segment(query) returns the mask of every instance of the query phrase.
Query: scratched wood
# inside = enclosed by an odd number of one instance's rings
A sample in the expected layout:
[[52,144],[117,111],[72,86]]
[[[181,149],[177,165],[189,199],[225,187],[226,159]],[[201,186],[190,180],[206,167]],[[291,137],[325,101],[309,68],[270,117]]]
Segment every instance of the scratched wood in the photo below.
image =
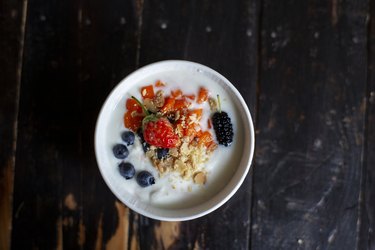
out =
[[366,79],[366,35],[367,1],[295,1],[274,1],[264,0],[262,6],[261,31],[261,55],[258,130],[256,156],[256,164],[254,175],[251,244],[252,249],[356,249],[358,242],[357,235],[362,166],[365,103]]
[[[63,233],[66,232],[65,242],[71,238],[65,228],[78,226],[74,214],[67,214],[64,203],[74,207],[74,199],[64,201],[63,196],[72,186],[65,186],[70,181],[77,184],[76,168],[79,172],[79,132],[80,117],[77,110],[79,93],[76,88],[77,84],[77,36],[78,32],[76,23],[77,7],[74,3],[54,1],[30,1],[28,4],[22,78],[21,85],[18,136],[16,160],[12,241],[12,249],[30,249],[37,248],[44,249],[61,248],[63,244]],[[62,222],[68,215],[73,219]],[[73,250],[75,245],[71,244]]]
[[84,0],[81,8],[80,55],[81,53],[80,86],[81,98],[80,103],[82,120],[80,156],[82,167],[81,179],[82,191],[82,219],[86,234],[84,248],[91,249],[121,249],[134,248],[140,243],[132,235],[137,229],[137,224],[132,222],[137,220],[137,215],[130,213],[128,208],[116,200],[103,180],[97,166],[94,153],[93,139],[96,120],[100,109],[110,91],[124,77],[136,69],[138,63],[137,58],[139,54],[138,48],[140,15],[142,7],[140,1],[123,0],[107,1],[96,1]]
[[[255,112],[257,65],[257,44],[258,6],[257,1],[215,1],[156,1],[152,0],[144,2],[140,57],[140,65],[167,59],[184,59],[202,63],[217,70],[230,79],[240,91],[250,108],[254,118]],[[142,249],[193,249],[248,249],[250,224],[251,190],[251,178],[249,177],[235,196],[221,208],[209,215],[193,221],[179,223],[173,222],[160,222],[141,217],[137,234],[140,239]]]
[[[366,100],[367,100],[366,125],[365,137],[366,147],[364,158],[364,165],[362,182],[363,181],[361,201],[361,210],[360,217],[361,225],[359,237],[359,245],[358,249],[375,249],[375,237],[374,233],[375,221],[375,180],[375,172],[374,168],[375,162],[375,125],[374,127],[375,121],[375,19],[371,18],[369,21],[368,38],[368,72]],[[370,8],[369,12],[371,16],[375,16],[375,5],[373,1],[369,1]]]
[[[374,249],[374,209],[375,119],[375,83],[374,79],[375,21],[367,18],[375,15],[375,4],[367,0],[297,1],[246,0],[200,1],[113,0],[107,1],[51,1],[33,0],[23,7],[23,2],[5,2],[0,9],[0,38],[2,75],[0,91],[0,249],[8,249],[12,222],[11,244],[13,249],[287,249]],[[102,179],[95,160],[93,144],[94,127],[99,110],[110,90],[125,76],[140,66],[163,59],[186,59],[205,64],[221,72],[239,89],[257,122],[257,149],[254,169],[235,196],[221,208],[209,215],[192,221],[178,223],[152,220],[133,212],[115,198]],[[14,163],[15,169],[13,214],[11,202]],[[24,50],[22,44],[26,6],[27,14]],[[18,109],[18,92],[21,81],[20,100]]]
[[0,83],[0,136],[1,140],[0,149],[0,243],[0,249],[8,249],[10,245],[12,209],[13,178],[14,174],[15,154],[15,147],[17,119],[20,79],[24,28],[24,10],[22,0],[15,2],[6,2],[1,4],[0,11],[0,55],[0,66],[1,70]]
[[[15,185],[12,244],[13,249],[55,249],[103,248],[115,233],[119,223],[121,215],[127,214],[123,207],[117,205],[116,200],[102,179],[96,164],[93,147],[94,126],[100,108],[112,87],[127,74],[136,68],[137,32],[138,24],[135,3],[131,1],[92,2],[62,1],[31,1],[28,5],[28,11],[20,107],[19,134],[15,180]],[[120,240],[124,240],[121,233]]]

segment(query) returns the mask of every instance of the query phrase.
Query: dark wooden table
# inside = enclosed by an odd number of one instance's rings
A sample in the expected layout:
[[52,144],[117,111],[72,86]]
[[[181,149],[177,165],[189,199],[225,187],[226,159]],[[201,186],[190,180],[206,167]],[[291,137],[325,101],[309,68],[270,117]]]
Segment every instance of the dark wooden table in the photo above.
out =
[[[289,249],[375,249],[375,2],[368,0],[240,0],[236,1],[192,0],[159,1],[155,0],[66,0],[0,0],[0,249]],[[200,219],[179,223],[157,221],[143,217],[130,210],[117,200],[103,181],[96,163],[93,146],[94,127],[99,110],[109,92],[125,76],[141,66],[164,59],[183,59],[202,63],[219,71],[233,82],[246,100],[255,122],[257,135],[255,159],[248,177],[234,197],[217,211]]]

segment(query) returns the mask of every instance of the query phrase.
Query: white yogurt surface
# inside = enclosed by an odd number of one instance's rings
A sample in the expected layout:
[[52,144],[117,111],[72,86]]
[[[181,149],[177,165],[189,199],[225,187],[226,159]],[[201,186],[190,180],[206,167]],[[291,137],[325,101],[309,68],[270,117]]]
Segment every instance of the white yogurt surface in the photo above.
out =
[[[102,141],[99,147],[101,161],[105,163],[101,170],[106,181],[111,183],[112,190],[116,190],[116,194],[125,197],[129,203],[135,206],[142,202],[144,206],[150,206],[175,209],[191,207],[204,202],[219,192],[232,178],[241,160],[244,146],[244,127],[240,115],[238,107],[239,104],[235,105],[235,97],[226,91],[227,86],[220,84],[220,79],[199,70],[189,71],[170,70],[172,71],[155,72],[144,77],[138,77],[133,84],[121,88],[123,92],[116,95],[116,101],[108,115],[105,126],[106,133],[100,137]],[[222,110],[227,112],[231,118],[234,131],[234,136],[232,145],[228,147],[221,145],[214,151],[209,160],[204,166],[207,173],[207,181],[204,185],[194,184],[192,180],[188,181],[182,179],[178,173],[170,173],[159,177],[158,171],[153,167],[151,162],[145,155],[137,135],[134,145],[128,146],[130,154],[127,159],[123,160],[116,159],[112,152],[113,146],[118,143],[122,143],[121,132],[128,130],[124,126],[123,119],[126,109],[125,104],[127,99],[133,95],[140,99],[140,88],[150,84],[154,85],[155,92],[159,89],[163,89],[166,95],[170,95],[170,90],[180,88],[185,95],[198,94],[199,87],[204,87],[208,89],[212,97],[220,96]],[[155,178],[155,184],[144,188],[139,186],[134,178],[127,180],[120,175],[118,166],[121,161],[129,162],[133,164],[137,172],[144,170],[151,172]],[[204,105],[204,113],[201,121],[203,130],[207,127],[207,119],[211,114],[207,101]],[[154,84],[158,79],[168,85],[162,88],[156,88]],[[212,134],[216,137],[212,129]]]

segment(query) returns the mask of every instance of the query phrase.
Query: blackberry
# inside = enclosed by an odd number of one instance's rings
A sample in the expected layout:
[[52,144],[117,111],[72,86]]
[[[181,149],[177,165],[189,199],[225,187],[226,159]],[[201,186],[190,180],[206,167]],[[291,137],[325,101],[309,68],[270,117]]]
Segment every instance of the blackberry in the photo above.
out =
[[220,144],[226,146],[230,146],[233,141],[233,127],[230,118],[226,112],[222,111],[223,112],[215,112],[212,118],[212,121],[216,136],[219,143]]
[[212,122],[217,139],[219,143],[220,144],[226,146],[230,146],[233,141],[233,135],[234,135],[233,131],[233,127],[229,115],[225,112],[221,110],[221,106],[220,99],[219,95],[217,96],[218,104],[218,111],[213,114],[212,118]]

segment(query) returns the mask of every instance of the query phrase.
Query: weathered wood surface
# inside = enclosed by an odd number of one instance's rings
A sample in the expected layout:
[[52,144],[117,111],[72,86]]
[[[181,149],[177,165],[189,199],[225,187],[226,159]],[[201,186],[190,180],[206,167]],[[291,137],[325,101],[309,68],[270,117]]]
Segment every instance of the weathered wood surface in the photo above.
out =
[[[140,248],[171,248],[191,247],[214,248],[233,245],[237,248],[248,248],[251,179],[247,179],[246,183],[233,199],[214,214],[193,222],[173,223],[154,221],[135,214],[117,201],[103,182],[96,165],[92,141],[97,114],[106,96],[119,80],[138,67],[151,62],[171,58],[188,59],[204,63],[220,71],[235,83],[255,112],[256,93],[255,89],[257,52],[256,22],[257,6],[255,2],[242,1],[230,8],[231,14],[226,21],[219,15],[214,14],[214,10],[225,14],[229,2],[217,4],[208,1],[185,3],[181,2],[174,5],[156,1],[143,2],[115,1],[110,5],[105,2],[84,1],[80,3],[29,1],[20,107],[19,134],[16,171],[13,234],[13,245],[14,249],[38,247],[45,248],[60,247],[77,248],[84,247],[88,249],[106,247],[110,249],[119,247]],[[219,59],[215,60],[217,53],[223,53]],[[215,46],[209,47],[215,40],[219,41]],[[226,48],[235,48],[224,53]],[[155,13],[154,8],[161,8]],[[175,15],[167,15],[174,11]],[[33,225],[40,225],[33,229]]]
[[271,1],[265,0],[262,5],[260,84],[258,114],[259,114],[254,181],[251,240],[253,249],[356,249],[359,243],[358,239],[360,206],[360,199],[364,146],[364,122],[366,102],[367,36],[368,1]]
[[17,124],[19,93],[20,80],[22,64],[23,39],[25,10],[23,1],[15,1],[11,2],[5,2],[0,4],[0,91],[0,161],[0,249],[8,249],[10,244],[12,209],[13,179],[14,175],[15,153],[16,144]]
[[21,94],[15,184],[12,244],[13,249],[25,249],[38,248],[47,249],[58,248],[77,249],[83,247],[91,249],[105,245],[116,229],[118,220],[115,204],[115,198],[101,179],[95,160],[93,146],[93,137],[96,118],[104,99],[114,85],[123,77],[135,69],[135,62],[137,17],[132,1],[115,1],[108,5],[107,2],[75,1],[29,1],[28,10]]
[[368,36],[368,71],[366,99],[367,110],[366,115],[365,140],[365,152],[363,158],[364,162],[363,177],[362,181],[363,183],[361,193],[361,210],[360,219],[361,223],[359,239],[359,249],[375,249],[375,236],[374,232],[375,220],[375,156],[374,151],[375,153],[375,17],[375,3],[370,0],[369,5],[370,8],[369,13],[372,18],[367,21],[369,21]]
[[[47,1],[37,0],[24,2],[7,0],[0,8],[0,65],[2,72],[0,87],[0,202],[0,249],[8,249],[10,242],[13,249],[253,249],[374,249],[374,209],[375,95],[374,67],[375,44],[375,4],[367,0],[325,1],[321,0],[305,1],[292,0],[188,1],[125,0],[95,1]],[[185,59],[202,63],[219,71],[235,84],[248,104],[257,128],[256,154],[253,169],[236,195],[222,207],[208,216],[187,222],[161,222],[143,217],[130,210],[116,199],[104,182],[98,170],[94,154],[93,138],[96,119],[100,108],[111,89],[126,75],[141,66],[164,59]],[[12,208],[13,167],[15,171],[13,204]]]

